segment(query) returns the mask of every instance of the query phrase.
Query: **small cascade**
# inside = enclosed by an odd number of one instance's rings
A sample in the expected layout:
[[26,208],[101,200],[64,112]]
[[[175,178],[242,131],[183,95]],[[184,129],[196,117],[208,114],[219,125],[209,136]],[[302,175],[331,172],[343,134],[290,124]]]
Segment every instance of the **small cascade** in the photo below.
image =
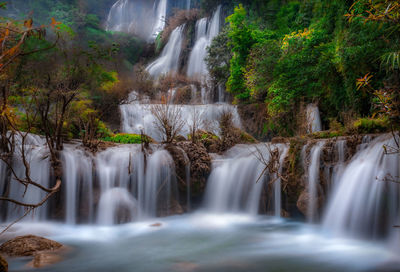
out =
[[111,31],[115,31],[128,33],[132,33],[149,42],[154,41],[157,36],[164,28],[167,15],[167,10],[168,0],[118,0],[112,7],[108,15],[106,25],[106,30]]
[[168,1],[166,0],[159,0],[159,2],[157,6],[155,1],[154,5],[155,19],[153,27],[151,33],[150,40],[148,41],[154,41],[157,37],[160,32],[165,28],[166,19],[167,11],[167,7]]
[[[26,142],[25,149],[25,156],[30,168],[30,178],[35,182],[47,188],[50,186],[50,163],[47,157],[47,148],[41,143],[45,142],[42,139],[29,136]],[[31,185],[27,187],[26,192],[24,186],[20,184],[15,177],[11,175],[9,191],[8,197],[23,203],[39,203],[46,195],[46,193],[36,187]],[[12,165],[16,175],[18,178],[23,179],[26,177],[25,173],[26,169],[21,158],[22,151],[21,148],[16,148],[16,152],[13,157]],[[8,205],[6,221],[10,222],[16,220],[25,214],[25,209],[12,203],[8,203]],[[48,209],[48,202],[36,209],[34,213],[24,220],[33,220],[35,221],[47,219]],[[1,164],[2,175],[3,179],[2,182],[5,182],[9,179],[6,177],[7,167],[3,161]]]
[[[239,128],[241,127],[241,122],[237,107],[232,105],[222,104],[211,104],[207,105],[175,105],[180,109],[185,122],[185,124],[180,134],[186,137],[189,133],[190,129],[190,125],[193,121],[193,115],[194,109],[199,117],[202,124],[203,125],[199,128],[207,130],[219,135],[218,121],[222,113],[227,112],[231,112],[233,115],[233,121],[235,126]],[[157,141],[162,141],[162,136],[154,124],[155,120],[153,115],[151,112],[151,105],[134,103],[135,104],[128,104],[120,106],[122,123],[122,132],[129,133],[140,134],[142,129],[144,128],[144,133]]]
[[[205,198],[205,206],[208,211],[220,213],[235,212],[242,212],[257,215],[260,210],[260,201],[262,197],[266,197],[269,183],[274,181],[274,187],[271,192],[275,201],[280,201],[281,191],[276,188],[280,188],[280,182],[276,178],[276,174],[269,175],[268,173],[264,176],[260,177],[265,167],[258,156],[260,151],[266,161],[270,159],[269,148],[265,145],[258,145],[257,147],[241,146],[237,146],[230,150],[223,156],[216,158],[213,163],[213,169],[208,182]],[[280,162],[283,162],[288,150],[285,145],[270,146],[271,149],[278,148],[280,155]],[[274,207],[268,209],[275,212],[275,215],[280,216],[280,203],[275,203]]]
[[[155,217],[162,207],[162,214],[168,214],[172,201],[177,201],[176,181],[174,177],[175,173],[173,160],[167,151],[163,150],[159,150],[150,155],[146,159],[139,145],[128,145],[119,147],[111,148],[98,154],[96,158],[97,173],[100,183],[100,191],[101,199],[108,199],[111,195],[120,194],[124,199],[123,203],[113,202],[114,208],[111,210],[121,214],[120,208],[124,210],[122,213],[125,217],[128,215],[132,216],[131,221],[143,218]],[[98,222],[105,222],[109,223],[117,219],[110,215],[110,209],[101,209],[106,206],[100,205],[97,213]],[[127,211],[131,211],[127,215]]]
[[315,222],[317,218],[318,212],[319,201],[320,179],[319,174],[320,176],[320,168],[321,152],[324,145],[324,142],[321,141],[316,144],[312,148],[310,152],[310,164],[307,171],[308,177],[308,193],[309,197],[308,206],[308,213],[307,217],[310,222]]
[[65,219],[68,224],[73,224],[77,223],[78,218],[87,218],[88,222],[92,222],[93,218],[93,179],[92,170],[93,168],[91,155],[80,149],[77,149],[73,146],[66,146],[62,153],[63,167],[64,174],[63,181],[63,185],[65,188]]
[[188,67],[187,74],[190,77],[198,76],[201,77],[207,74],[207,68],[204,60],[207,53],[206,49],[209,43],[208,36],[207,32],[208,18],[203,18],[198,20],[196,24],[196,41],[194,46],[189,57]]
[[333,192],[333,195],[328,205],[323,221],[323,225],[326,230],[338,235],[348,235],[354,237],[379,238],[383,235],[388,240],[398,244],[400,240],[398,230],[394,226],[400,225],[400,189],[397,183],[383,180],[399,177],[399,154],[385,154],[383,146],[396,146],[392,135],[384,135],[374,140],[355,155],[349,164],[344,170]]
[[307,106],[306,111],[307,129],[308,133],[312,133],[321,131],[322,130],[322,126],[321,121],[320,114],[318,106],[314,105],[315,104],[311,104]]
[[159,58],[157,59],[146,68],[150,75],[156,78],[164,74],[178,72],[179,66],[179,59],[181,54],[182,48],[183,36],[183,32],[185,28],[185,25],[181,25],[172,32],[168,42],[164,48]]
[[98,218],[98,224],[103,225],[110,225],[131,222],[137,217],[137,202],[135,198],[125,189],[121,188],[113,188],[106,191],[101,197],[99,203],[99,210],[100,212]]
[[[207,55],[207,49],[211,44],[212,40],[218,35],[220,30],[221,12],[221,6],[219,6],[213,15],[210,21],[206,18],[200,19],[196,24],[196,39],[195,44],[190,54],[188,63],[187,76],[194,78],[200,81],[205,85],[207,85],[208,75],[208,71],[205,59]],[[208,87],[204,86],[202,89],[201,93],[202,103],[209,103],[211,99],[207,91]],[[222,95],[219,95],[219,102],[223,102]]]

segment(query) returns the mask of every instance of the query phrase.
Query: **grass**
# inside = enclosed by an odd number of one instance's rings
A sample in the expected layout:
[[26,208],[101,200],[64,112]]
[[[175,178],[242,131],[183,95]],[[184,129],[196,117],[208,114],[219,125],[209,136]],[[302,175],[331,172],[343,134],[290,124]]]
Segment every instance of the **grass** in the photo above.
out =
[[[108,137],[103,138],[102,140],[107,142],[111,142],[125,144],[141,144],[142,142],[142,136],[137,134],[115,134],[115,135]],[[150,142],[150,138],[148,136],[144,136],[146,139],[146,141]]]

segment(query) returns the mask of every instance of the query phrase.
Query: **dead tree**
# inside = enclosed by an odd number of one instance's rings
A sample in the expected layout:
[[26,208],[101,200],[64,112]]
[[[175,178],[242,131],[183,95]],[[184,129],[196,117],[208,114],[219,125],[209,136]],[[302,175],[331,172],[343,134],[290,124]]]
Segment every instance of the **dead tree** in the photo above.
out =
[[176,105],[174,105],[167,103],[161,104],[155,104],[150,106],[150,110],[153,115],[155,119],[154,124],[163,137],[163,143],[171,143],[182,130],[186,122],[182,118],[182,111],[180,107]]

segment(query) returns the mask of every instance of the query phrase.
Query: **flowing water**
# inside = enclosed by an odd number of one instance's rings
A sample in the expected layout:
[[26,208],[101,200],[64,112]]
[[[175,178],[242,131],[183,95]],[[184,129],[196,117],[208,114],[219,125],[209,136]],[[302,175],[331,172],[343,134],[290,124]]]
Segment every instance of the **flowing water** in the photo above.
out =
[[[72,144],[66,146],[63,157],[65,167],[64,196],[65,217],[57,219],[59,223],[49,222],[52,218],[49,207],[44,208],[11,229],[12,236],[26,233],[43,235],[72,247],[63,261],[43,271],[108,271],[113,268],[122,271],[131,271],[133,266],[136,271],[374,271],[397,271],[400,236],[395,226],[399,224],[400,192],[398,185],[380,181],[389,175],[398,176],[399,155],[385,155],[382,146],[395,144],[391,135],[384,135],[372,140],[366,138],[356,155],[346,164],[345,140],[339,141],[334,146],[341,169],[332,181],[326,209],[323,213],[322,225],[312,225],[279,218],[281,211],[281,193],[283,189],[275,172],[260,176],[265,166],[259,159],[268,162],[273,150],[279,150],[279,160],[282,165],[288,151],[288,144],[238,145],[224,154],[213,156],[213,169],[208,181],[204,202],[201,209],[191,214],[160,218],[155,216],[166,215],[177,199],[173,159],[161,146],[152,146],[153,152],[145,157],[139,145],[123,145],[111,148],[94,155],[81,150]],[[36,145],[30,142],[32,161],[39,161],[34,170],[46,178],[50,170],[48,163],[43,157],[44,146],[37,140]],[[312,159],[308,167],[309,186],[319,184],[311,175],[316,175],[324,142],[319,142],[311,147],[308,156]],[[10,271],[25,271],[25,259],[12,259],[10,263]],[[16,214],[14,208],[10,208],[7,222],[11,221]],[[37,198],[35,191],[30,191],[24,200]],[[51,179],[41,178],[45,186]],[[274,216],[268,217],[259,213],[266,213]]]
[[181,54],[182,48],[183,36],[183,32],[185,28],[185,25],[182,25],[173,30],[173,31],[168,42],[165,46],[159,58],[154,61],[154,62],[147,66],[146,70],[154,77],[158,77],[164,74],[170,73],[174,73],[178,72],[179,64],[179,59]]
[[[300,271],[346,271],[350,272],[373,271],[398,271],[398,256],[387,250],[380,244],[373,244],[365,242],[343,239],[334,240],[327,238],[318,230],[304,224],[270,218],[260,218],[243,215],[216,215],[202,213],[111,227],[73,226],[48,224],[19,225],[19,233],[36,232],[61,242],[73,248],[63,261],[51,267],[39,270],[52,272],[75,271],[181,271],[277,271],[283,272]],[[10,271],[25,271],[24,262],[16,259],[10,261]],[[161,227],[152,227],[153,223],[158,223]]]
[[[219,130],[218,121],[224,112],[231,112],[233,115],[233,122],[236,127],[241,127],[241,123],[238,111],[236,106],[225,104],[210,104],[208,105],[174,105],[170,107],[176,107],[180,110],[184,125],[181,134],[186,137],[189,133],[191,124],[193,123],[193,119],[198,119],[200,122],[200,129],[205,129],[219,135]],[[162,140],[163,136],[154,124],[155,120],[154,116],[151,111],[152,105],[146,104],[133,103],[131,104],[121,105],[122,131],[128,133],[140,134],[142,130],[147,135],[158,141]]]

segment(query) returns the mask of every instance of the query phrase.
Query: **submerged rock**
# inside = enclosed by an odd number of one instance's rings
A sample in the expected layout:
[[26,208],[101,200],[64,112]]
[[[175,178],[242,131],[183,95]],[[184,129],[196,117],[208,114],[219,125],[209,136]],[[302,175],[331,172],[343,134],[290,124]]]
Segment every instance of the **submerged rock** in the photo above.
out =
[[0,272],[7,272],[8,270],[8,264],[6,260],[0,255]]
[[62,244],[51,240],[36,236],[30,235],[26,235],[28,236],[23,236],[17,237],[11,240],[6,242],[0,246],[0,253],[10,257],[17,257],[32,256],[36,253],[43,251],[51,251],[62,248]]
[[36,268],[41,268],[49,266],[57,263],[61,261],[62,261],[62,256],[56,252],[40,252],[35,254],[34,253],[34,258],[28,265],[28,266]]

